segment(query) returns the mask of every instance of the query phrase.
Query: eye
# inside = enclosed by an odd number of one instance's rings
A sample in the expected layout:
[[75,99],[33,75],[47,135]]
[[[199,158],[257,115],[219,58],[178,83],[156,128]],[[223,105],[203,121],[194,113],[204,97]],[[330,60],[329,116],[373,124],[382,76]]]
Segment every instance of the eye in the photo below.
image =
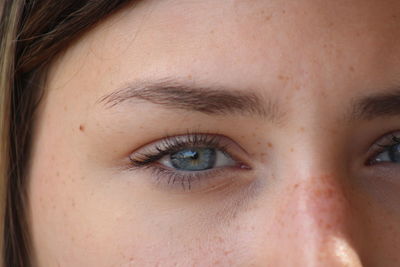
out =
[[190,134],[163,138],[135,151],[130,157],[132,169],[150,169],[155,177],[158,183],[165,183],[169,185],[177,185],[184,189],[191,189],[194,182],[201,184],[201,188],[210,188],[230,179],[235,176],[238,176],[238,170],[249,170],[250,168],[240,160],[238,155],[246,154],[244,150],[236,143],[225,136],[208,134]]
[[220,150],[213,148],[209,147],[205,148],[197,147],[199,148],[194,147],[180,150],[176,152],[163,157],[159,162],[165,166],[178,170],[183,171],[202,171],[212,169],[218,167],[230,166],[234,166],[236,163],[230,156]]
[[379,149],[379,153],[370,160],[370,164],[389,163],[400,163],[400,138],[397,137],[393,135],[385,137],[384,137],[382,141],[378,142]]

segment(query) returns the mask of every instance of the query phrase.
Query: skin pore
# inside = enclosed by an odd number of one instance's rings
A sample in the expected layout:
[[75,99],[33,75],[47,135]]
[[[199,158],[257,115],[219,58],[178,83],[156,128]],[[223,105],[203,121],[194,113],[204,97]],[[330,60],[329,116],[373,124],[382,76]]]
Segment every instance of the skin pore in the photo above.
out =
[[[28,174],[29,218],[34,258],[38,266],[387,266],[400,266],[400,164],[390,160],[396,138],[400,136],[399,81],[400,61],[400,3],[396,0],[363,0],[347,1],[301,0],[297,1],[245,0],[148,0],[124,8],[82,36],[52,62],[46,82],[45,94],[36,116],[30,167]],[[213,169],[198,172],[180,171],[170,167],[168,154],[152,162],[143,155],[154,153],[168,145],[189,141],[196,147],[225,150],[218,155],[221,165]]]

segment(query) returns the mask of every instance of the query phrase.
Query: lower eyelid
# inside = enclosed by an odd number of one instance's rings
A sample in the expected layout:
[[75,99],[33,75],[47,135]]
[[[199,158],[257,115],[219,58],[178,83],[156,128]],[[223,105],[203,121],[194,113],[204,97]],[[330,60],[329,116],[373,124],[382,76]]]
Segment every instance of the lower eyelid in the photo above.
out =
[[160,166],[154,166],[152,172],[159,186],[170,189],[175,189],[186,191],[190,191],[195,188],[206,188],[210,186],[210,183],[216,182],[218,180],[218,176],[222,174],[222,170],[217,168],[215,169],[203,171],[193,172],[185,172],[167,169]]
[[211,191],[218,188],[242,181],[244,180],[241,171],[247,171],[251,169],[235,167],[228,167],[216,168],[203,171],[192,172],[178,171],[158,164],[154,164],[145,168],[150,171],[154,184],[162,190],[166,190],[174,192],[198,192]]

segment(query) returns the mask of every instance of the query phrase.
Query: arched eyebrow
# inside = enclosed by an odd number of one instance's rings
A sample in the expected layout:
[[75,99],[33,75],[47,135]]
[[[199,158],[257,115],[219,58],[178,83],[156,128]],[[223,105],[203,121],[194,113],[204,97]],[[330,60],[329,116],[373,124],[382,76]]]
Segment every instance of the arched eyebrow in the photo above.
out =
[[352,111],[350,116],[351,120],[371,120],[375,119],[379,117],[387,117],[400,116],[400,91],[399,87],[394,89],[385,91],[381,93],[376,93],[369,96],[353,100]]
[[[108,108],[112,108],[118,106],[124,102],[132,100],[143,101],[149,102],[169,109],[201,112],[208,115],[229,115],[236,114],[250,116],[256,116],[274,122],[281,121],[284,115],[277,102],[260,95],[253,92],[218,86],[204,86],[169,78],[155,81],[138,81],[130,83],[100,98],[98,102],[102,103]],[[346,115],[347,121],[362,120],[370,120],[382,117],[400,116],[400,89],[396,88],[382,93],[377,93],[364,97],[354,98],[350,107],[350,111]]]
[[193,111],[200,112],[209,115],[229,115],[236,114],[266,118],[271,121],[277,121],[282,115],[278,112],[277,104],[270,99],[267,99],[255,93],[236,89],[217,86],[205,86],[168,79],[159,81],[137,82],[130,83],[126,86],[102,97],[99,102],[104,103],[107,108],[113,108],[128,100],[136,100],[149,102],[170,109]]

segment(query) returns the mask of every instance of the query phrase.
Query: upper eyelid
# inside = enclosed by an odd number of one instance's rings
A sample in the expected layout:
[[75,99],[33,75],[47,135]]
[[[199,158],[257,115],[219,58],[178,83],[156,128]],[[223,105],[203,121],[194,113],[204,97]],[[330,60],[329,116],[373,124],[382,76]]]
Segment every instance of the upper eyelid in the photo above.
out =
[[395,143],[399,143],[400,141],[400,132],[398,131],[390,133],[389,133],[378,139],[374,142],[374,145],[377,145],[381,147],[385,147],[393,145]]
[[[237,146],[240,150],[248,155],[250,154],[238,143],[231,138],[221,134],[203,133],[187,133],[189,134],[170,135],[150,142],[138,148],[130,154],[133,154],[139,152],[144,152],[149,150],[153,147],[158,144],[165,145],[172,140],[176,140],[181,139],[180,142],[185,143],[181,141],[186,138],[188,141],[195,136],[205,138],[209,139],[202,139],[207,141],[208,143],[212,143],[213,140],[215,146],[216,145],[221,146],[221,143],[229,144]],[[199,144],[192,144],[195,145],[202,145],[201,140],[197,140]],[[189,143],[191,142],[186,142]]]

